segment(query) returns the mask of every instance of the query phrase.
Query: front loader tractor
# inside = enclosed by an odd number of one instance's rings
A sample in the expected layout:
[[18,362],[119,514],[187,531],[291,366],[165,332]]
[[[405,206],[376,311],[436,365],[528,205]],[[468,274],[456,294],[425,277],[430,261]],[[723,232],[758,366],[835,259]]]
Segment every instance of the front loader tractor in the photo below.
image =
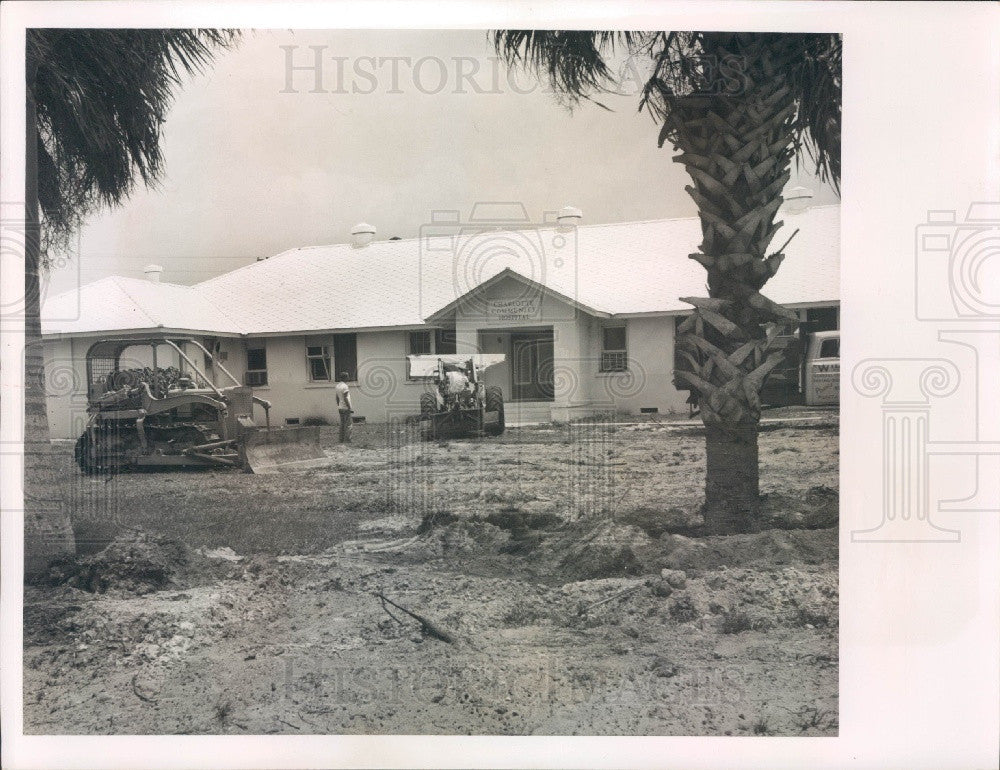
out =
[[434,384],[433,389],[420,395],[420,423],[422,436],[427,439],[454,438],[485,435],[498,436],[504,432],[505,426],[503,394],[499,387],[486,386],[481,377],[489,367],[504,362],[503,354],[477,354],[473,355],[450,354],[446,355],[409,355],[410,378],[426,380]]
[[[270,428],[269,402],[254,395],[251,388],[240,383],[200,342],[192,338],[103,339],[90,347],[86,356],[88,424],[75,446],[75,459],[86,474],[110,473],[143,468],[196,467],[237,468],[256,473],[267,472],[285,463],[322,458],[318,428]],[[211,367],[231,383],[220,388],[190,357],[193,348],[204,354],[205,368]],[[254,422],[254,405],[262,407],[265,425],[261,427]]]

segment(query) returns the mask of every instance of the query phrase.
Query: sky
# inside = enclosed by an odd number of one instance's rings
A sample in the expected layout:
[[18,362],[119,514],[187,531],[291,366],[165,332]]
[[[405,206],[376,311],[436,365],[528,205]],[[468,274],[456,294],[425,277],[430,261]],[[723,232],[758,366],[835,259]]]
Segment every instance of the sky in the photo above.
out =
[[[293,247],[347,242],[353,224],[364,221],[377,227],[376,238],[415,237],[437,209],[459,211],[465,219],[477,202],[518,202],[534,222],[568,204],[582,209],[584,224],[695,216],[696,208],[683,188],[690,181],[668,146],[656,148],[658,125],[639,109],[638,66],[623,66],[620,92],[599,97],[610,111],[587,102],[570,109],[530,73],[509,71],[496,58],[486,31],[246,31],[238,47],[220,54],[208,72],[185,81],[163,125],[164,176],[156,189],[137,188],[122,207],[91,216],[68,259],[56,261],[48,285],[50,295],[114,274],[142,277],[145,264],[156,263],[165,268],[161,280],[189,285]],[[787,185],[813,189],[815,205],[838,202],[835,192],[808,173],[808,160]]]

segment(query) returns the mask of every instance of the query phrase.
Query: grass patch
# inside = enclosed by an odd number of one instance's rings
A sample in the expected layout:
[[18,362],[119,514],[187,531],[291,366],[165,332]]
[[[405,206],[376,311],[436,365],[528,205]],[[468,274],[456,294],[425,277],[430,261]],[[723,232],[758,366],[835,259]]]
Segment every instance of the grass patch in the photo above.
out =
[[214,708],[214,714],[215,718],[219,723],[224,724],[228,721],[232,711],[232,706],[231,701],[226,701],[222,703],[216,704]]
[[839,725],[837,715],[831,711],[811,706],[804,706],[796,712],[792,712],[795,719],[795,726],[803,733],[813,730],[823,732],[829,732],[837,729]]
[[794,625],[801,627],[805,627],[809,624],[815,628],[824,628],[830,626],[830,620],[827,614],[815,611],[805,607],[801,607],[797,610]]
[[700,617],[698,612],[689,596],[684,595],[677,598],[670,606],[669,612],[671,617],[678,622],[690,622]]

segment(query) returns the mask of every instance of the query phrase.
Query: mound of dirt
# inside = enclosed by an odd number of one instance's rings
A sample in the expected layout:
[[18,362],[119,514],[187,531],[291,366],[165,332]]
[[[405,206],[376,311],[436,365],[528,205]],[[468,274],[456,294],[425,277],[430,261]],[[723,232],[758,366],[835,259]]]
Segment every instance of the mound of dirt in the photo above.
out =
[[502,529],[521,534],[527,530],[549,529],[562,523],[562,519],[553,513],[516,510],[501,510],[501,511],[489,514],[486,518],[487,522]]
[[811,487],[804,496],[773,493],[765,494],[762,509],[762,518],[770,526],[785,529],[823,529],[837,526],[839,519],[839,494],[837,490],[821,485]]
[[454,555],[466,556],[481,552],[496,553],[502,552],[509,542],[509,533],[489,523],[478,520],[464,520],[449,515],[450,519],[443,525],[433,523],[425,526],[420,538],[405,550],[410,556],[428,559]]
[[698,577],[674,570],[664,570],[660,579],[617,578],[569,583],[550,593],[544,603],[554,607],[591,607],[579,621],[585,627],[609,626],[625,630],[631,623],[648,630],[657,625],[676,626],[690,623],[703,630],[727,636],[748,631],[760,631],[776,628],[832,628],[838,625],[838,587],[836,575],[818,567],[786,567],[779,569],[725,569],[703,573]]
[[835,529],[795,530],[773,529],[751,534],[746,534],[693,538],[675,534],[662,537],[659,542],[662,546],[655,565],[672,569],[715,570],[723,567],[774,566],[797,564],[817,564],[836,560],[838,556],[838,533]]
[[744,569],[724,570],[700,578],[688,580],[684,587],[674,592],[671,598],[666,600],[665,612],[676,621],[687,622],[709,617],[714,628],[724,634],[738,633],[747,630],[764,630],[776,627],[825,627],[837,625],[838,586],[835,575],[810,569],[787,567],[771,572]]
[[448,511],[433,511],[424,515],[417,529],[417,533],[421,535],[427,534],[436,528],[444,527],[458,521],[460,517],[455,514]]
[[118,534],[103,550],[91,555],[78,555],[61,559],[50,566],[47,582],[53,586],[65,585],[98,594],[141,595],[169,588],[184,588],[206,579],[213,579],[226,569],[216,561],[194,552],[177,540],[153,536],[138,530]]
[[574,527],[566,532],[564,536],[552,539],[546,546],[557,559],[557,565],[563,575],[574,580],[583,580],[642,575],[646,570],[645,562],[655,553],[654,541],[638,527],[607,521],[595,525]]
[[617,519],[620,523],[633,525],[641,529],[652,538],[658,538],[669,532],[689,530],[700,526],[703,522],[703,518],[697,505],[693,505],[687,508],[676,507],[662,508],[654,508],[642,506],[619,513]]

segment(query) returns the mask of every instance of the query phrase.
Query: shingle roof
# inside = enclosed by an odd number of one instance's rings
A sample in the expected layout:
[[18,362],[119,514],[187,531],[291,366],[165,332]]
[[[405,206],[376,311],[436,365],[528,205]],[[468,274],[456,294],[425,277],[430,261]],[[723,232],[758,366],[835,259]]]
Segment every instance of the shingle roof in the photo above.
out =
[[[374,242],[363,249],[344,244],[293,249],[190,287],[121,278],[104,279],[80,290],[81,319],[45,332],[103,331],[148,328],[151,320],[168,328],[250,334],[414,326],[507,268],[591,309],[613,315],[689,311],[679,296],[706,295],[704,268],[688,257],[702,240],[698,218],[581,226],[568,232],[552,227],[515,231],[463,232],[403,240]],[[839,206],[823,206],[795,215],[781,212],[784,225],[774,238],[773,248],[780,247],[795,230],[800,230],[785,250],[786,257],[776,277],[766,285],[765,293],[780,304],[797,305],[839,301]],[[51,303],[77,301],[64,295]]]

